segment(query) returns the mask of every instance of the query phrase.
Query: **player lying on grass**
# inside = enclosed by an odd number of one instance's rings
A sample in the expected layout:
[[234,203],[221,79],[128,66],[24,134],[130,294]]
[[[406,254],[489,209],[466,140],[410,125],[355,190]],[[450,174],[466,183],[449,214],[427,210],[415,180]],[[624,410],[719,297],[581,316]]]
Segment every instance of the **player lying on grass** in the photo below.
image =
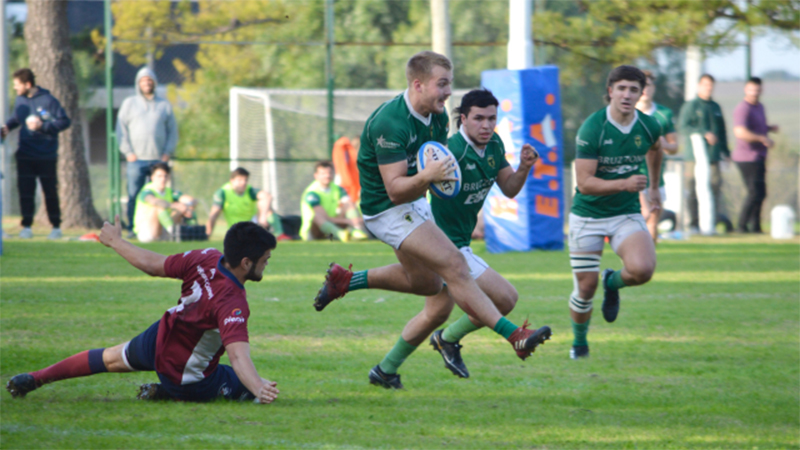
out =
[[659,142],[663,132],[658,120],[648,115],[638,113],[635,107],[647,82],[644,72],[633,66],[619,66],[611,71],[608,77],[606,99],[609,105],[589,116],[579,129],[576,140],[576,191],[569,219],[569,236],[570,258],[575,284],[569,303],[574,335],[570,358],[588,357],[589,350],[586,338],[593,309],[592,300],[597,288],[601,259],[605,237],[609,237],[612,249],[623,261],[623,270],[605,269],[602,279],[604,291],[602,311],[606,322],[615,322],[620,308],[619,289],[646,283],[652,278],[656,264],[655,245],[641,213],[639,194],[648,184],[648,177],[641,173],[649,173],[648,194],[653,214],[658,214],[661,206],[659,187],[660,172],[663,155]]
[[[84,351],[44,369],[14,376],[7,384],[7,390],[15,397],[22,397],[45,384],[61,380],[107,372],[156,371],[161,383],[143,385],[138,396],[143,399],[174,399],[186,401],[205,401],[220,397],[237,400],[255,400],[261,403],[272,403],[279,394],[276,383],[260,377],[250,357],[247,324],[250,313],[243,284],[248,280],[259,281],[276,244],[275,236],[253,222],[238,222],[228,230],[224,242],[224,255],[215,249],[193,250],[167,257],[138,247],[122,239],[119,216],[114,225],[105,222],[99,238],[103,244],[113,249],[133,266],[152,276],[183,279],[181,297],[177,305],[167,310],[163,317],[130,341],[111,347]],[[226,350],[233,367],[219,364],[220,357]]]
[[[494,270],[470,249],[471,237],[484,201],[495,181],[506,197],[514,198],[520,191],[538,155],[528,143],[521,148],[519,169],[515,171],[506,160],[504,145],[495,131],[498,101],[489,90],[479,89],[466,94],[457,110],[459,131],[448,139],[448,147],[457,159],[462,175],[461,190],[454,199],[442,199],[436,196],[431,197],[431,209],[436,223],[459,250],[466,260],[471,276],[504,316],[510,313],[518,300],[518,293],[511,283]],[[449,295],[449,290],[446,285],[439,294],[426,298],[424,310],[407,323],[398,342],[410,344],[412,350],[447,320],[456,302],[464,311],[470,311],[469,306]],[[442,356],[446,367],[459,377],[468,378],[469,373],[460,355],[460,338],[483,327],[483,323],[473,315],[466,313],[445,329],[437,331],[430,336],[430,343]],[[405,355],[394,348],[378,365],[384,373],[395,374]],[[550,335],[549,327],[540,327],[539,332],[547,339]]]
[[[472,315],[508,340],[519,357],[525,359],[545,338],[544,331],[519,327],[506,319],[473,279],[464,256],[433,221],[430,206],[424,197],[431,183],[453,179],[453,158],[427,162],[424,170],[418,172],[416,157],[422,144],[433,140],[446,145],[448,130],[448,118],[444,108],[445,101],[450,96],[453,74],[450,59],[426,50],[415,55],[407,62],[406,71],[408,89],[401,95],[383,104],[369,117],[362,135],[358,161],[362,190],[361,206],[367,229],[380,240],[393,247],[399,263],[354,273],[333,263],[315,301],[315,308],[320,311],[333,300],[357,289],[380,289],[433,297],[442,290],[442,279],[447,283],[449,293]],[[385,372],[378,364],[369,373],[370,382],[388,388],[402,388],[399,375]],[[391,354],[397,366],[417,347],[400,337]]]

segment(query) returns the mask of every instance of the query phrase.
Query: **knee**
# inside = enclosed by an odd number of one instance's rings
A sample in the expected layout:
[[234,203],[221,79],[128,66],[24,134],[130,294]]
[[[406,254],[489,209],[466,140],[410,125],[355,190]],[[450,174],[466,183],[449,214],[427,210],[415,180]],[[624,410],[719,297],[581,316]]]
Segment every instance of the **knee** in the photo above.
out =
[[518,293],[516,289],[511,286],[508,290],[501,295],[498,299],[496,306],[501,314],[505,316],[511,312],[514,308],[518,300]]
[[629,269],[626,268],[628,272],[632,277],[636,285],[638,285],[646,283],[650,281],[654,273],[655,269],[655,263],[643,263]]
[[586,280],[582,280],[579,284],[578,288],[579,296],[583,299],[588,300],[593,298],[597,289],[598,285],[598,277],[594,277],[594,278]]
[[460,252],[456,251],[445,259],[452,262],[447,265],[440,275],[449,283],[454,283],[465,282],[472,279],[471,278],[469,267],[463,255]]

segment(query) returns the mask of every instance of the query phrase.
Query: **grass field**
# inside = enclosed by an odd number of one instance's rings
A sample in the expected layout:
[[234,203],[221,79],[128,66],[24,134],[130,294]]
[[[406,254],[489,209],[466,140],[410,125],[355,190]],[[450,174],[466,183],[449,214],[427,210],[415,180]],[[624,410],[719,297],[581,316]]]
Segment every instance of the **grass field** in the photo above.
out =
[[[353,262],[356,270],[393,262],[392,252],[384,244],[282,243],[274,253],[263,282],[247,284],[252,314],[249,326],[254,360],[263,377],[278,381],[282,396],[272,406],[218,402],[206,404],[140,402],[134,399],[139,383],[156,381],[154,373],[106,374],[54,383],[15,401],[5,392],[0,393],[0,445],[4,448],[508,448],[548,449],[567,448],[739,448],[743,449],[798,448],[800,441],[800,250],[799,242],[779,243],[766,239],[725,238],[660,243],[657,274],[649,285],[622,291],[622,310],[616,323],[606,325],[598,313],[590,331],[591,359],[576,362],[567,359],[571,338],[566,300],[573,287],[566,252],[489,255],[479,243],[475,251],[513,282],[521,297],[510,318],[519,324],[528,316],[535,326],[550,324],[555,337],[524,363],[517,359],[508,343],[485,329],[465,338],[463,354],[473,377],[464,380],[453,377],[426,343],[400,368],[406,390],[393,393],[367,384],[367,372],[395,342],[404,323],[421,308],[421,298],[378,291],[356,291],[317,314],[310,305],[329,261]],[[0,379],[3,384],[16,373],[38,369],[84,349],[103,347],[127,341],[160,317],[179,297],[179,281],[147,278],[99,243],[6,241],[1,264]],[[205,247],[208,243],[150,245],[150,249],[167,254]],[[619,267],[619,259],[607,250],[602,267]]]

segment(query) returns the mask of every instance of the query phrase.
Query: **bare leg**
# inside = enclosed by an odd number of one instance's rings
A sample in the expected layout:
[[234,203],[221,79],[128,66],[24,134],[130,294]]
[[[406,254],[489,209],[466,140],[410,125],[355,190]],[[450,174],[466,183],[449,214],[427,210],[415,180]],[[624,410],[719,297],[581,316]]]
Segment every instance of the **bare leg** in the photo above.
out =
[[[453,298],[458,300],[463,309],[486,325],[492,327],[503,317],[496,307],[471,277],[468,266],[464,257],[440,229],[431,221],[427,221],[411,233],[401,245],[401,249],[397,251],[399,260],[408,274],[412,270],[418,273],[428,270],[440,276],[447,283],[450,294]],[[409,256],[421,262],[425,266],[412,268],[402,262]]]
[[656,267],[656,258],[655,247],[651,238],[647,232],[641,231],[632,234],[621,243],[617,250],[617,253],[623,261],[622,279],[627,286],[635,286],[645,284],[651,279]]
[[[518,299],[518,292],[511,283],[494,270],[489,268],[475,280],[481,289],[487,295],[497,308],[500,313],[504,316],[508,315],[514,308]],[[481,327],[484,325],[476,318],[470,315],[469,320],[476,326]],[[457,304],[459,300],[455,300]]]
[[455,304],[448,294],[446,287],[438,295],[426,297],[424,309],[407,323],[402,332],[402,338],[408,343],[414,346],[418,346],[434,331],[439,327],[446,322]]

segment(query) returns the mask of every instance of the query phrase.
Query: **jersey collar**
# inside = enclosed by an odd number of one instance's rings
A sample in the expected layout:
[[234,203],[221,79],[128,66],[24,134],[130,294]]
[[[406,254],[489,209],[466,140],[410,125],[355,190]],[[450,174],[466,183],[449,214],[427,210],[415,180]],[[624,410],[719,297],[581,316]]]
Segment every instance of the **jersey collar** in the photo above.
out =
[[224,256],[223,254],[218,261],[217,269],[225,276],[230,279],[233,283],[241,289],[244,289],[244,287],[240,281],[228,270],[224,266],[222,263]]
[[[468,145],[472,147],[475,152],[482,158],[484,157],[486,149],[486,147],[483,148],[485,149],[479,149],[471,140],[467,134],[463,127],[463,125],[462,124],[459,128],[459,132],[463,138],[464,138]],[[488,147],[488,142],[487,145]]]
[[432,114],[429,114],[426,118],[417,112],[415,110],[410,102],[408,91],[406,88],[403,95],[405,103],[411,115],[421,122],[426,126],[430,125],[432,117]]
[[655,102],[651,102],[652,107],[651,108],[649,111],[640,111],[649,116],[651,116],[655,113],[657,109],[657,105]]
[[638,120],[638,111],[634,108],[634,118],[627,126],[623,126],[618,123],[611,117],[610,110],[610,104],[606,109],[607,121],[617,128],[621,132],[624,134],[629,134],[634,126]]

